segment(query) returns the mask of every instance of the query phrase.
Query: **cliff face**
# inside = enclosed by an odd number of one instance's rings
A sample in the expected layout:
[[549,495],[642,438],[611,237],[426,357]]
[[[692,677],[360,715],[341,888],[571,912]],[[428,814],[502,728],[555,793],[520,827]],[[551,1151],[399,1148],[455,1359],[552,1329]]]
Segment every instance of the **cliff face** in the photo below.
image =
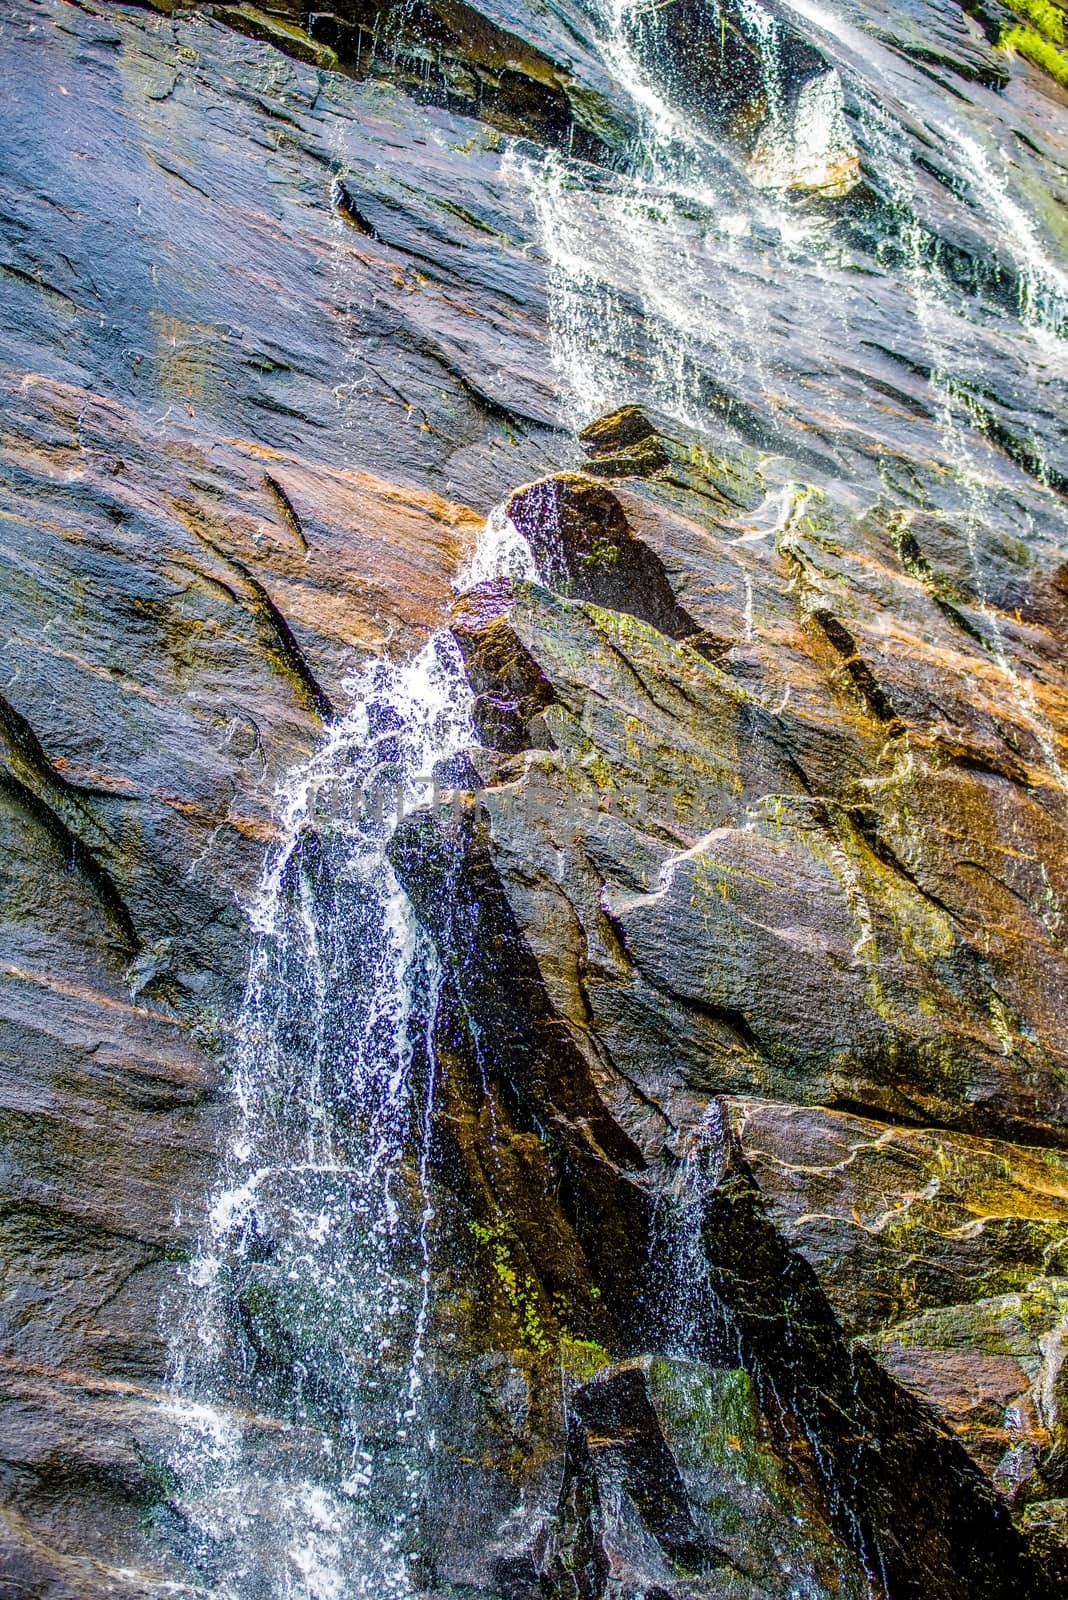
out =
[[[1055,1591],[1065,1575],[1068,1293],[1068,613],[1063,456],[1065,96],[1048,75],[991,45],[1006,19],[945,4],[775,11],[776,91],[744,7],[710,16],[687,0],[623,24],[577,7],[128,8],[89,0],[9,0],[0,23],[2,734],[4,1094],[4,1594],[362,1594],[351,1549],[310,1570],[260,1529],[254,1566],[202,1514],[175,1447],[176,1283],[218,1186],[251,939],[246,911],[281,827],[277,796],[354,699],[352,669],[384,655],[401,662],[447,623],[472,686],[474,744],[393,834],[388,859],[441,963],[417,1121],[395,1188],[429,1240],[417,1528],[404,1534],[409,1588],[506,1596],[1026,1596]],[[226,1270],[228,1365],[216,1399],[254,1430],[241,1513],[269,1529],[274,1463],[346,1435],[353,1400],[336,1392],[338,1318],[289,1299],[255,1219]],[[346,908],[336,814],[284,843],[294,906]],[[451,587],[493,507],[528,544],[538,573]],[[719,187],[663,163],[698,128]],[[654,148],[637,90],[654,83],[677,119]],[[313,1034],[307,987],[278,1010]]]

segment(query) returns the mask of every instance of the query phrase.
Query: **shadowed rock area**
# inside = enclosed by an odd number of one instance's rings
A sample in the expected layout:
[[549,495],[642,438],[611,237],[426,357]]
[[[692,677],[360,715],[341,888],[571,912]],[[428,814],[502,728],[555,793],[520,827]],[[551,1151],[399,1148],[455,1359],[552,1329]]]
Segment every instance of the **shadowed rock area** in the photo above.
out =
[[[1064,260],[1068,99],[1056,78],[999,43],[1012,18],[942,0],[813,6],[632,7],[446,0],[399,6],[7,0],[0,23],[0,612],[0,957],[3,1081],[0,1595],[15,1597],[425,1595],[431,1600],[1036,1600],[1068,1591],[1068,552]],[[359,667],[409,660],[438,627],[452,637],[472,692],[471,744],[435,769],[436,794],[401,819],[387,855],[438,960],[434,1010],[413,1058],[404,1161],[388,1185],[403,1280],[426,1286],[415,1328],[375,1353],[383,1389],[417,1371],[419,1457],[404,1454],[372,1383],[360,1447],[385,1490],[418,1479],[390,1544],[404,1581],[319,1550],[316,1501],[296,1553],[264,1544],[252,1568],[202,1522],[173,1444],[183,1390],[178,1332],[217,1203],[257,892],[293,782],[352,706]],[[249,1496],[232,1517],[271,1525],[276,1466],[317,1452],[337,1503],[356,1501],[351,1382],[330,1361],[349,1336],[254,1223],[221,1291],[236,1379],[218,1402],[246,1430]],[[312,926],[324,908],[356,937],[365,908],[334,852],[344,819],[322,813],[291,848],[278,894]],[[490,518],[522,537],[537,573],[453,585]],[[282,1005],[296,1052],[322,1023],[305,986]],[[364,982],[353,946],[328,958],[335,1010]],[[338,1084],[334,1113],[359,1124],[352,1083]]]

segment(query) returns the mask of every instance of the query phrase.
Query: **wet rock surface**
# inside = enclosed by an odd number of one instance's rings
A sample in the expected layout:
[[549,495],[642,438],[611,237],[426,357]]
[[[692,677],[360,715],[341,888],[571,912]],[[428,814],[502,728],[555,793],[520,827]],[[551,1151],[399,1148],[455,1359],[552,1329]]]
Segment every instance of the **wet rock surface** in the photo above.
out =
[[[786,185],[827,211],[835,248],[773,270],[761,225],[727,243],[699,199],[679,224],[724,253],[717,300],[680,300],[692,331],[680,359],[703,426],[656,408],[672,388],[642,262],[656,259],[656,205],[631,208],[647,254],[611,263],[617,361],[578,287],[568,301],[521,164],[540,148],[572,163],[560,203],[570,250],[598,277],[590,197],[620,193],[638,112],[597,50],[599,19],[579,6],[257,7],[10,0],[0,21],[0,544],[6,669],[0,695],[3,927],[4,1593],[55,1597],[216,1591],[166,1463],[168,1291],[202,1224],[225,1113],[228,1041],[246,972],[248,902],[276,826],[275,789],[348,702],[351,668],[380,653],[407,656],[450,611],[453,573],[495,504],[527,535],[541,578],[476,587],[450,614],[476,698],[477,747],[441,776],[447,800],[406,820],[393,846],[394,867],[438,943],[444,972],[432,1138],[436,1204],[431,1374],[439,1435],[411,1565],[417,1590],[505,1597],[1039,1596],[1064,1585],[1068,1494],[1064,1355],[1068,1324],[1068,711],[1062,343],[1030,316],[1064,231],[1064,96],[950,1],[814,13],[782,7],[791,117],[833,67],[849,137],[844,177]],[[773,116],[753,43],[736,17],[717,46],[694,5],[642,20],[632,42],[694,109],[721,83],[711,127],[754,172]],[[240,1289],[241,1336],[275,1400],[251,1421],[263,1452],[287,1448],[283,1375],[316,1351],[264,1256]],[[903,253],[868,50],[918,177],[912,201],[968,311],[924,331],[910,311],[918,266]],[[1021,251],[997,184],[981,187],[987,137],[1004,145],[1036,228]],[[560,345],[582,324],[604,405],[560,391]],[[948,122],[983,146],[964,181]]]
[[[643,1158],[624,1178],[634,1193],[668,1182],[679,1150],[712,1144],[719,1153],[701,1196],[706,1262],[748,1362],[809,1423],[837,1392],[868,1443],[846,1442],[828,1411],[816,1428],[824,1448],[845,1453],[832,1475],[840,1498],[848,1471],[865,1484],[860,1508],[892,1593],[979,1593],[986,1583],[1034,1585],[993,1494],[1030,1529],[1027,1503],[1052,1504],[1061,1473],[1057,1401],[1065,1195],[1061,954],[1043,885],[1065,856],[1055,723],[1039,732],[1010,688],[995,710],[976,695],[991,655],[978,628],[968,633],[938,604],[948,590],[917,565],[890,508],[847,529],[829,503],[782,536],[770,571],[736,543],[745,513],[721,503],[716,523],[702,510],[705,608],[686,590],[690,611],[732,646],[714,663],[633,615],[639,605],[614,610],[531,585],[496,586],[491,629],[539,688],[539,740],[531,740],[522,773],[491,774],[468,824],[444,823],[447,856],[466,860],[483,909],[504,890],[498,937],[447,935],[466,1012],[500,1038],[499,1005],[472,974],[486,949],[527,946],[545,988],[529,1015],[544,1018],[545,998]],[[673,488],[669,510],[654,478],[647,489],[619,488],[629,518],[667,565],[690,542],[695,491]],[[1038,876],[982,920],[975,916],[977,851],[1004,851],[1024,829]],[[551,1076],[517,1079],[505,1055],[501,1067],[538,1126],[558,1115]],[[1058,623],[1028,634],[1039,677],[1059,672]],[[876,595],[894,619],[894,653],[872,640]],[[434,857],[411,824],[413,895]],[[1022,600],[1033,605],[1058,580],[1040,566]],[[997,756],[993,726],[1002,750],[1031,749],[1029,771]],[[990,854],[982,877],[989,893],[1006,871]],[[1048,1581],[1060,1571],[1044,1510]],[[465,643],[471,601],[461,601],[454,626]],[[836,614],[820,603],[836,570]],[[983,1542],[968,1568],[956,1544]],[[638,1308],[623,1338],[643,1340]],[[920,1498],[901,1499],[904,1482],[925,1485]],[[951,625],[955,638],[943,655],[934,642]],[[695,1270],[676,1258],[668,1276]]]

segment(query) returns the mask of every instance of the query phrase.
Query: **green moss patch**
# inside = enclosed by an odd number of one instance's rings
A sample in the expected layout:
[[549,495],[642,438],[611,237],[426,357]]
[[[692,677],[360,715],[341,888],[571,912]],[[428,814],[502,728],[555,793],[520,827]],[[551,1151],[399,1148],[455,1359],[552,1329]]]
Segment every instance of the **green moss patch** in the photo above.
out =
[[1011,0],[1009,9],[1020,18],[1020,23],[1002,31],[999,41],[1000,47],[1016,52],[1043,70],[1064,87],[1068,87],[1068,33],[1068,14],[1049,0]]

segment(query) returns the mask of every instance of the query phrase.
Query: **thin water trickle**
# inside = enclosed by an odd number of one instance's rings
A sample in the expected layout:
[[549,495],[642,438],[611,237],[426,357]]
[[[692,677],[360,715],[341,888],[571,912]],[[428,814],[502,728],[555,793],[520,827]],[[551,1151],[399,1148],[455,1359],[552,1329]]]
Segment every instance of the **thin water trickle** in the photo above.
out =
[[[698,432],[753,417],[761,440],[809,450],[813,436],[827,438],[835,477],[896,458],[879,382],[842,396],[842,369],[862,375],[890,336],[906,364],[926,368],[930,423],[914,429],[916,457],[929,457],[932,479],[948,474],[961,490],[951,514],[962,519],[992,653],[1009,698],[1030,728],[1059,784],[1063,769],[1032,686],[1010,662],[982,572],[980,528],[997,523],[1005,507],[990,488],[991,469],[1004,485],[1017,469],[991,445],[988,414],[971,397],[988,389],[991,366],[1017,367],[1049,407],[1044,436],[1032,426],[1026,441],[1034,492],[1043,493],[1061,385],[1068,376],[1068,281],[1010,187],[1005,159],[992,136],[984,145],[952,116],[931,130],[963,212],[969,206],[995,228],[996,255],[975,265],[975,283],[957,283],[946,264],[950,252],[930,222],[929,178],[916,162],[910,133],[930,114],[900,59],[879,39],[821,0],[790,0],[777,15],[755,0],[725,0],[710,9],[710,25],[741,28],[759,59],[764,122],[746,163],[676,101],[669,14],[635,0],[601,0],[602,56],[634,104],[640,132],[629,170],[594,185],[560,156],[514,163],[530,193],[548,262],[552,352],[561,381],[564,416],[575,425],[635,400]],[[832,193],[818,172],[853,171],[858,141],[885,207],[875,258],[896,311],[892,332],[876,320],[875,304],[826,212],[798,203],[795,191]],[[834,61],[787,92],[783,53],[788,18],[799,18]],[[999,282],[1004,271],[1015,285],[1016,320],[1006,318]],[[806,331],[803,357],[789,348],[789,318]],[[1046,487],[1043,515],[1064,523],[1055,495]],[[843,81],[851,99],[847,126]]]
[[731,1324],[710,1284],[703,1240],[705,1207],[720,1181],[728,1155],[728,1134],[723,1106],[718,1098],[711,1101],[702,1119],[679,1139],[671,1180],[659,1191],[650,1245],[650,1266],[655,1285],[658,1305],[656,1335],[667,1354],[680,1359],[692,1359],[696,1351],[706,1351],[718,1336],[721,1357],[735,1361],[739,1359]]
[[[1065,280],[1022,203],[1009,190],[1009,170],[993,135],[982,144],[951,117],[922,136],[933,139],[949,181],[940,188],[913,158],[930,107],[917,97],[909,71],[888,46],[818,0],[793,0],[774,12],[756,0],[726,0],[709,8],[708,30],[731,26],[758,60],[761,86],[752,98],[757,130],[735,140],[714,130],[679,97],[674,11],[633,0],[600,0],[596,14],[602,58],[633,104],[639,133],[623,170],[598,176],[560,156],[511,155],[512,170],[528,190],[549,268],[550,339],[565,421],[577,426],[625,402],[645,403],[697,432],[732,425],[766,448],[809,455],[815,441],[835,476],[871,477],[871,463],[895,455],[900,443],[888,430],[883,380],[865,382],[875,351],[901,351],[903,363],[916,362],[927,333],[915,303],[916,277],[895,278],[899,260],[917,260],[933,280],[924,291],[956,319],[953,368],[1019,364],[1049,407],[1029,445],[1039,482],[1058,407],[1057,384],[1065,377]],[[931,190],[966,232],[969,210],[995,226],[995,252],[974,265],[975,284],[955,284],[942,266],[943,247],[931,211]],[[849,194],[861,178],[861,163],[876,195],[890,196],[873,262],[858,256],[856,240],[824,201]],[[825,53],[788,67],[793,18]],[[1005,278],[1018,286],[1015,324],[1001,310]],[[873,264],[883,270],[877,299],[869,288]],[[921,428],[905,421],[922,453]],[[862,380],[843,391],[843,375]]]
[[[938,246],[917,220],[917,198],[911,173],[895,147],[892,123],[881,110],[872,110],[866,118],[870,141],[881,157],[880,168],[897,214],[902,276],[910,288],[913,311],[929,365],[929,380],[944,458],[961,493],[960,519],[988,649],[1014,709],[1031,731],[1062,794],[1068,796],[1068,781],[1049,723],[1042,712],[1033,687],[1007,651],[999,611],[990,601],[982,553],[983,530],[997,523],[997,513],[988,489],[989,446],[986,420],[971,388],[982,389],[986,378],[981,355],[968,348],[970,324],[943,267]],[[1066,278],[1044,258],[1029,222],[996,178],[978,144],[954,127],[951,136],[980,184],[986,208],[1011,226],[1008,235],[1024,255],[1018,289],[1020,321],[1044,348],[1058,343],[1058,324],[1063,332]]]

